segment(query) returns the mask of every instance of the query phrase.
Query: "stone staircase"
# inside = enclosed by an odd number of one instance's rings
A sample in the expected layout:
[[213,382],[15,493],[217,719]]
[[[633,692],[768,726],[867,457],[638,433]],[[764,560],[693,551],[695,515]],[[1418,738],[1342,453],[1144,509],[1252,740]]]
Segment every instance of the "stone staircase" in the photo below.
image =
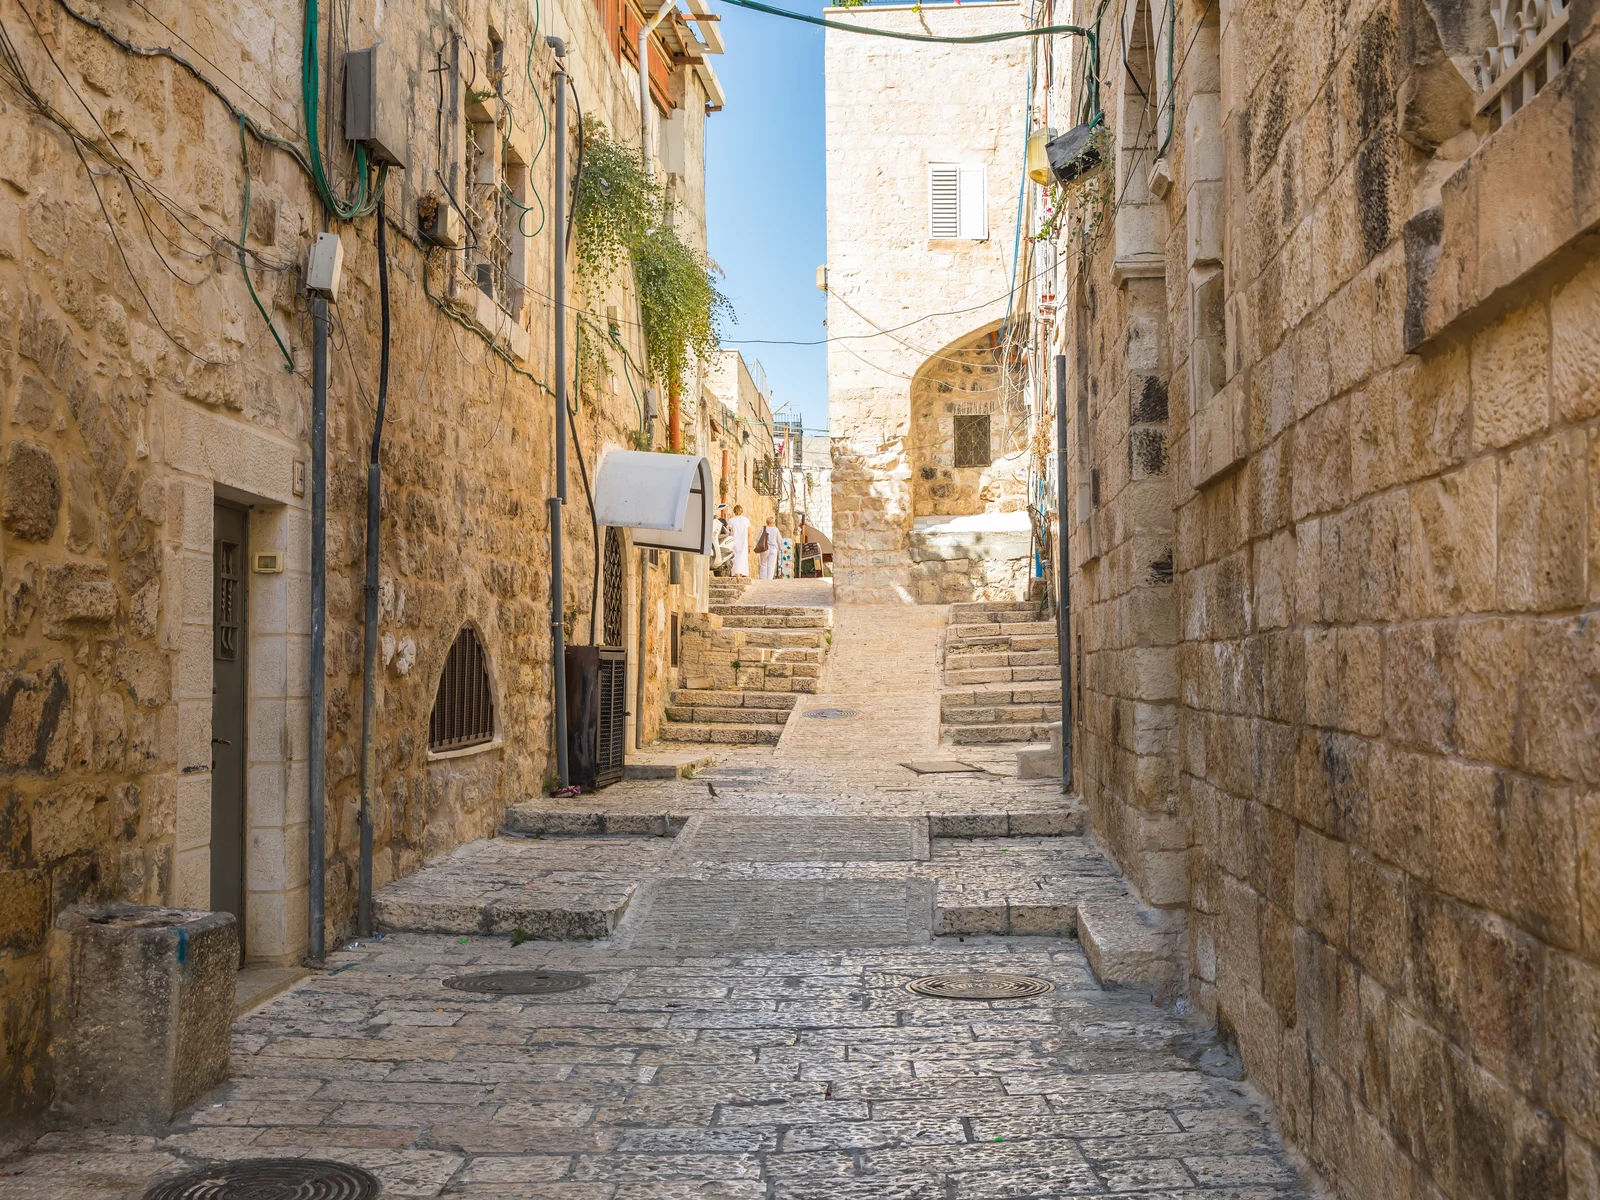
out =
[[831,635],[832,609],[738,603],[749,580],[713,578],[711,613],[686,616],[682,632],[680,686],[672,692],[658,736],[661,741],[742,745],[776,745],[799,695],[815,693]]
[[1055,621],[1043,616],[1037,602],[1003,601],[952,604],[945,637],[943,671],[945,689],[941,693],[941,737],[947,744],[970,745],[1040,741],[1049,736],[1051,722],[1060,723],[1062,711]]

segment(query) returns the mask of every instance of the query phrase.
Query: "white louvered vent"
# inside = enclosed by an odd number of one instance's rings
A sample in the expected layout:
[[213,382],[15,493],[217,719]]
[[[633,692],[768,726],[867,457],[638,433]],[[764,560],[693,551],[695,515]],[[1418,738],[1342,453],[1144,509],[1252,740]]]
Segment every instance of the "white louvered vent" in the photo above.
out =
[[929,165],[929,238],[936,240],[981,240],[987,238],[986,167],[936,163]]

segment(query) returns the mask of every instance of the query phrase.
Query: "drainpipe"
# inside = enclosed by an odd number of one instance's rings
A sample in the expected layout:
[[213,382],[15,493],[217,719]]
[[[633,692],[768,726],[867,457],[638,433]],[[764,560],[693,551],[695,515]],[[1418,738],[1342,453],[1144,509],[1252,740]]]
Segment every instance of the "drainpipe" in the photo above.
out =
[[[550,621],[552,636],[554,722],[559,788],[566,788],[570,782],[566,695],[562,514],[567,494],[567,390],[566,305],[567,267],[565,242],[558,236],[555,243],[553,292],[555,336],[555,449],[556,495],[548,499],[551,536],[551,578]],[[555,73],[554,226],[557,231],[565,229],[567,217],[567,92],[569,77],[564,69],[565,47],[560,38],[547,38],[557,57],[558,67]]]
[[329,301],[319,296],[313,300],[311,614],[309,788],[309,960],[319,963],[325,958],[324,916],[325,898],[326,657],[326,451]]
[[1058,659],[1061,682],[1062,708],[1062,791],[1070,792],[1073,785],[1072,696],[1070,666],[1070,571],[1067,476],[1067,393],[1066,388],[1067,362],[1065,354],[1055,356],[1058,536],[1056,556],[1059,581],[1058,592]]
[[680,389],[676,383],[669,382],[668,393],[668,423],[669,445],[673,452],[683,452],[683,438]]
[[650,90],[648,53],[650,36],[660,23],[675,10],[677,0],[667,0],[648,21],[641,26],[637,44],[640,81],[641,154],[646,172],[653,177],[653,159],[649,135]]
[[390,300],[386,234],[386,208],[381,196],[376,207],[378,272],[381,316],[380,368],[374,428],[370,448],[367,487],[366,557],[360,814],[359,829],[358,935],[365,937],[372,933],[372,880],[373,859],[372,794],[375,783],[375,681],[378,640],[380,553],[381,477],[380,450],[386,410],[391,344]]
[[648,551],[640,549],[640,580],[637,649],[635,722],[635,747],[640,750],[643,746],[643,719],[645,712],[645,673],[647,626],[647,612],[650,577]]

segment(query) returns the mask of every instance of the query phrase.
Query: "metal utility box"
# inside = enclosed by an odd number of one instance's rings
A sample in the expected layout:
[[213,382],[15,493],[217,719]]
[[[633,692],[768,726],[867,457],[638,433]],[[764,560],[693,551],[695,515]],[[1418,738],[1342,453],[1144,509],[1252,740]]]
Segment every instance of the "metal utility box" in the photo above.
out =
[[598,790],[624,778],[626,737],[627,657],[624,649],[615,647],[571,646],[566,648],[566,680],[568,715],[569,782],[588,790]]
[[407,165],[407,103],[408,91],[406,74],[397,57],[380,41],[363,50],[347,52],[345,59],[345,137],[365,145],[373,161],[404,169]]

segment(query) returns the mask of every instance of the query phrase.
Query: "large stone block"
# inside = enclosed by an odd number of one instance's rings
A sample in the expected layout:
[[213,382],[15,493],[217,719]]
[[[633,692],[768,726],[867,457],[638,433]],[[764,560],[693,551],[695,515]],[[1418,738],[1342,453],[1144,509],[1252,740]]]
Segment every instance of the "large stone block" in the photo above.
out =
[[15,441],[10,447],[5,468],[3,489],[0,493],[0,523],[21,541],[48,542],[55,532],[62,496],[60,473],[53,456],[44,448],[27,441]]
[[50,937],[52,1056],[56,1110],[78,1122],[159,1125],[227,1077],[239,943],[233,915],[117,904],[103,907],[71,907],[61,914]]

